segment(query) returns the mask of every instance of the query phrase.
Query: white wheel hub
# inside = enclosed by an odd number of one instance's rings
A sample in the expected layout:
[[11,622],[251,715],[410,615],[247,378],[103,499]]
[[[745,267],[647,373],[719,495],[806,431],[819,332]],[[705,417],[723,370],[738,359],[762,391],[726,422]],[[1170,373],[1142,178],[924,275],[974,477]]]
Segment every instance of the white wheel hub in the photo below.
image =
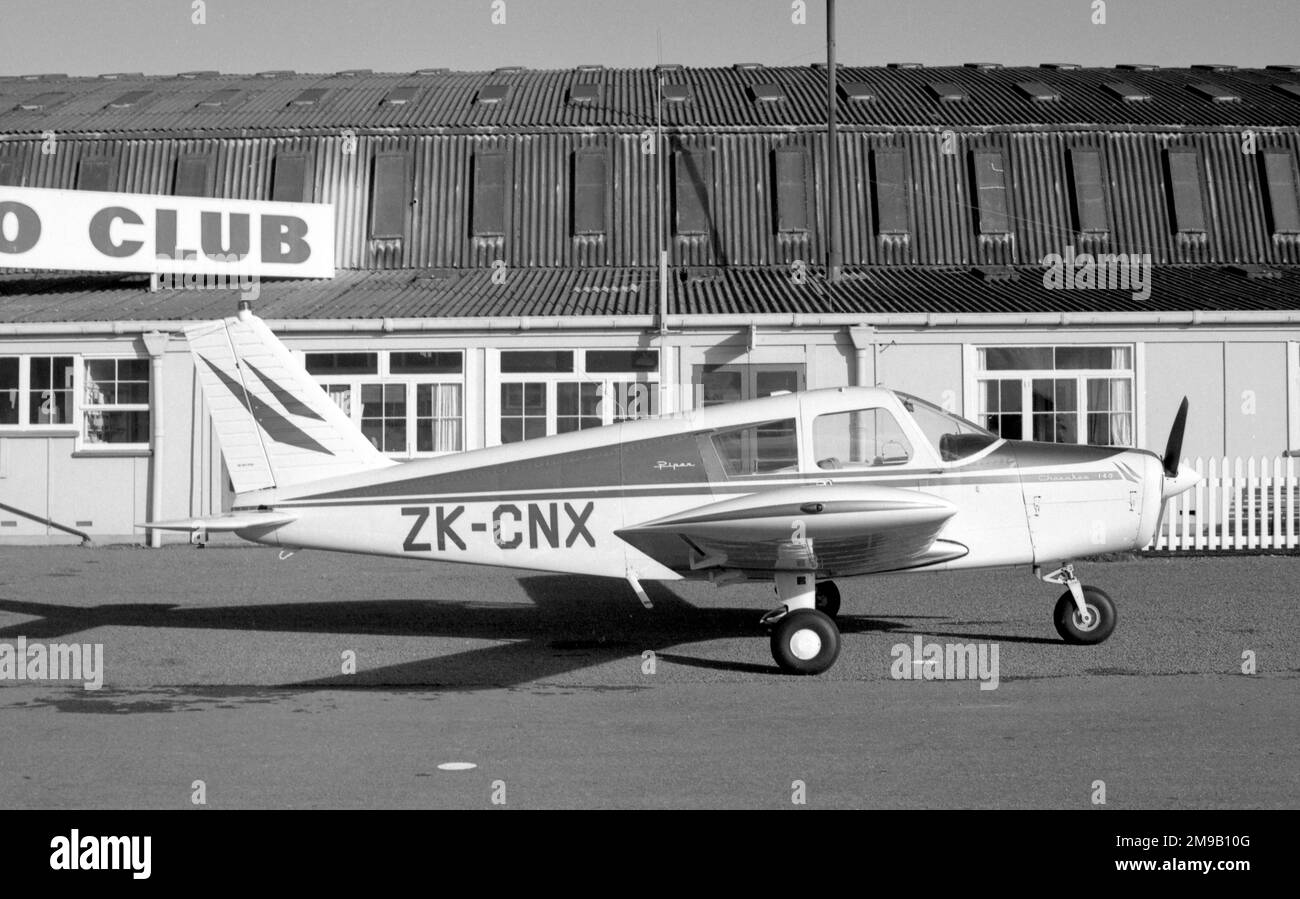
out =
[[1073,617],[1075,626],[1080,630],[1086,632],[1093,630],[1098,624],[1100,620],[1100,616],[1098,610],[1090,604],[1087,604],[1083,616],[1076,610]]
[[813,629],[803,628],[794,632],[789,639],[789,645],[792,655],[802,661],[807,661],[816,657],[821,651],[823,643],[820,637]]

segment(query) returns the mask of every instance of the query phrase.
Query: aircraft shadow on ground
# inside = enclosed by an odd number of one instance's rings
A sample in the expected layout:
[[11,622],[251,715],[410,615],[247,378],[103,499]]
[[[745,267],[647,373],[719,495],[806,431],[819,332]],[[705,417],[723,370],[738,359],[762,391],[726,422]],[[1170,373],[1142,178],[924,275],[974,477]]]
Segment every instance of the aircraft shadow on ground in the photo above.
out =
[[[462,599],[422,599],[350,600],[190,607],[172,603],[134,603],[76,607],[0,598],[0,611],[32,616],[36,619],[0,629],[0,642],[22,635],[30,641],[54,641],[100,627],[170,628],[491,640],[494,645],[344,675],[286,685],[295,688],[435,687],[452,690],[515,686],[623,659],[637,659],[648,649],[670,663],[734,672],[779,674],[775,664],[758,664],[692,656],[681,651],[684,646],[722,639],[767,639],[757,621],[766,607],[699,608],[685,601],[661,582],[644,584],[655,608],[640,607],[623,582],[608,578],[537,574],[518,578],[531,605],[495,603]],[[838,624],[844,634],[882,632],[909,633],[924,620],[951,621],[947,616],[894,615],[870,617],[842,614]]]

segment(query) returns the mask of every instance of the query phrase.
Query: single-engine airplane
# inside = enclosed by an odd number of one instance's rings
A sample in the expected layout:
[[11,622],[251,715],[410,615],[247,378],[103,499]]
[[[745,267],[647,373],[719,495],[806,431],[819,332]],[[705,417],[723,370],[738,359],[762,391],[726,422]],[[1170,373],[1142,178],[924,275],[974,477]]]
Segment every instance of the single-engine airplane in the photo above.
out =
[[1116,625],[1116,606],[1103,590],[1079,583],[1072,562],[1077,558],[1143,548],[1157,532],[1166,501],[1196,484],[1197,472],[1178,466],[1188,405],[1183,399],[1162,458],[1146,450],[1006,440],[919,397],[875,386],[820,389],[739,402],[405,463],[390,460],[373,446],[260,319],[243,307],[237,316],[185,329],[236,497],[229,514],[141,525],[152,529],[235,533],[248,541],[291,549],[316,549],[625,578],[647,606],[642,580],[772,581],[781,604],[759,622],[769,628],[773,658],[784,672],[816,675],[832,667],[840,650],[838,577],[1030,565],[1042,581],[1066,587],[1055,606],[1054,627],[1067,643],[1098,644]]

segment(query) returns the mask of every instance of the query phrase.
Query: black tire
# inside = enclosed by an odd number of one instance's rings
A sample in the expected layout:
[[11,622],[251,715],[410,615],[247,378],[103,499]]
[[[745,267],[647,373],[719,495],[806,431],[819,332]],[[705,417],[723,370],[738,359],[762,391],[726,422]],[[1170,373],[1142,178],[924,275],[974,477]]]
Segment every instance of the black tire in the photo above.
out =
[[838,616],[841,605],[841,596],[837,586],[832,580],[817,582],[815,590],[815,608],[833,619]]
[[1086,605],[1091,615],[1096,617],[1087,628],[1080,622],[1073,598],[1069,590],[1061,596],[1055,607],[1054,622],[1059,635],[1068,643],[1079,645],[1095,645],[1103,642],[1112,634],[1117,622],[1117,615],[1114,603],[1105,592],[1096,587],[1084,586],[1083,591]]
[[820,674],[831,668],[838,656],[840,645],[839,632],[833,620],[825,613],[812,609],[797,609],[784,616],[775,624],[771,636],[771,648],[774,659],[782,670],[790,674],[809,675]]

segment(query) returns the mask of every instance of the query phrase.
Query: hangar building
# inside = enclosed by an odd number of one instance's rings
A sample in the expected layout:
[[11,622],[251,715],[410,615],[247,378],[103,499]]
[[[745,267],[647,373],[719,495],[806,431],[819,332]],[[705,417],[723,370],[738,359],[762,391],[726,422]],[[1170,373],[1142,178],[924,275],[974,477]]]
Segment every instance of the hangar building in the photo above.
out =
[[[0,77],[0,186],[334,204],[336,278],[262,281],[252,303],[377,446],[399,460],[451,453],[677,409],[806,388],[878,382],[930,398],[1009,437],[1161,447],[1181,396],[1191,396],[1186,456],[1277,457],[1300,449],[1300,66],[1097,69],[1061,64],[1035,67],[840,67],[837,152],[841,174],[831,211],[845,260],[842,280],[826,279],[825,67],[767,67],[457,71],[217,74]],[[149,275],[11,271],[0,274],[0,542],[144,539],[136,522],[211,514],[229,503],[228,486],[181,328],[234,312],[239,292],[159,283]],[[661,304],[660,244],[670,256]]]

